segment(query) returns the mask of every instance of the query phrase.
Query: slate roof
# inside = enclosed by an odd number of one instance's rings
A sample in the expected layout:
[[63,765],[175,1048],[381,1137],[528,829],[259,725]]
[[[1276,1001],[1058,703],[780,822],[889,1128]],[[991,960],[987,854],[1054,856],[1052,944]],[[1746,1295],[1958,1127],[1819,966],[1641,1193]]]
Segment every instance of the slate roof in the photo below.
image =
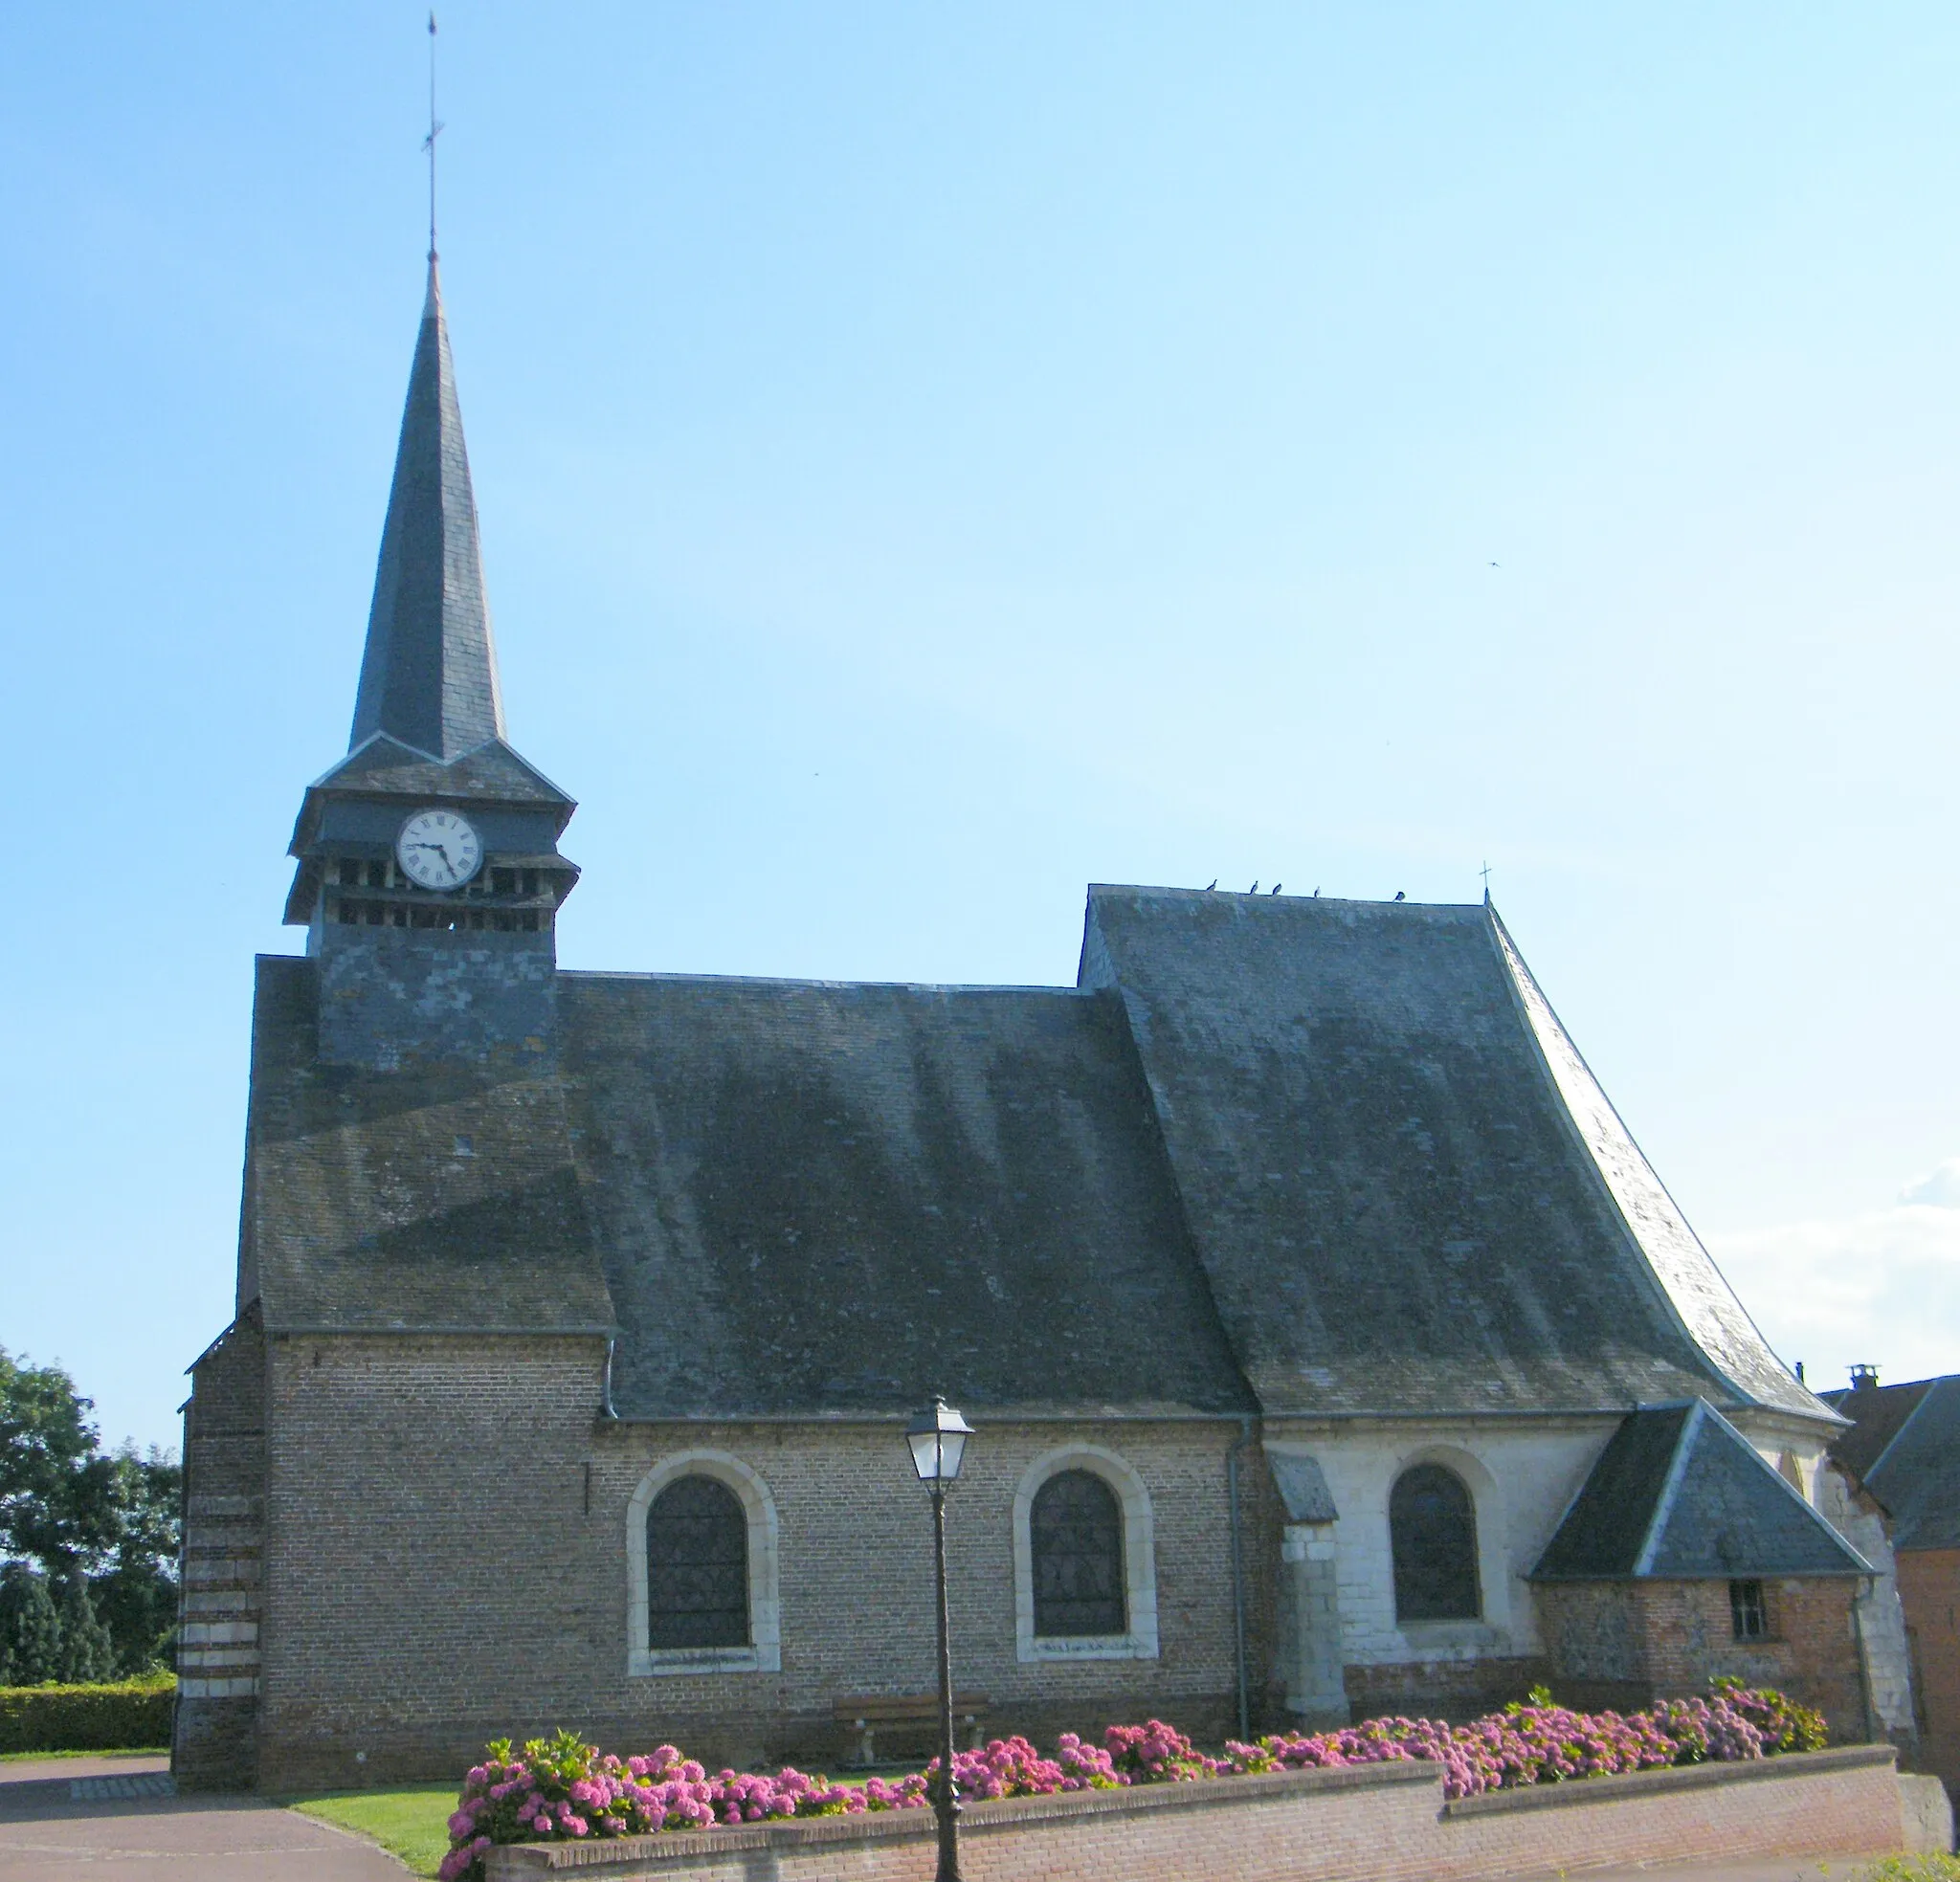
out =
[[[387,812],[368,833],[375,840],[367,844],[347,842],[348,830],[338,830],[340,853],[388,852],[406,808],[445,803],[465,807],[482,829],[485,810],[504,812],[496,834],[501,863],[545,862],[561,869],[571,867],[550,848],[577,808],[574,801],[500,738],[491,740],[447,762],[408,746],[385,733],[373,733],[307,788],[288,850],[299,860],[282,919],[288,923],[305,925],[313,917],[323,863],[317,845],[333,816],[333,804],[385,805]],[[537,852],[521,855],[514,843]]]
[[1144,1066],[1195,1248],[1249,1379],[1269,1414],[1601,1409],[1693,1396],[1831,1416],[1775,1360],[1610,1107],[1489,909],[1097,886],[1090,894],[1080,981],[1119,991]]
[[1856,1575],[1873,1572],[1865,1561],[1715,1408],[1700,1398],[1685,1405],[1645,1407],[1626,1416],[1605,1448],[1529,1579],[1542,1582],[1644,1579],[1672,1580]]
[[1882,1454],[1937,1381],[1927,1380],[1891,1385],[1832,1390],[1819,1395],[1851,1424],[1836,1434],[1830,1444],[1830,1453],[1868,1485],[1869,1474]]
[[443,761],[503,736],[503,721],[471,480],[435,260],[431,255],[425,301],[401,427],[356,703],[350,748],[380,731]]
[[[1897,1394],[1895,1403],[1910,1403],[1909,1413],[1898,1422],[1863,1474],[1867,1486],[1893,1516],[1893,1546],[1900,1551],[1960,1549],[1960,1375],[1949,1375],[1910,1385],[1845,1394],[1839,1408],[1853,1412],[1863,1399]],[[1860,1414],[1854,1435],[1865,1436],[1865,1418]]]
[[560,979],[564,1067],[577,1159],[623,1334],[613,1373],[614,1405],[625,1416],[721,1411],[891,1411],[946,1392],[965,1408],[1239,1412],[1253,1409],[1187,1245],[1145,1091],[1115,1000],[1060,989],[971,988],[570,974]]
[[262,963],[247,1207],[269,1327],[474,1325],[617,1331],[613,1404],[626,1416],[886,1412],[945,1389],[985,1408],[1302,1414],[1618,1410],[1665,1396],[1831,1414],[1780,1371],[1677,1214],[1680,1244],[1654,1246],[1657,1184],[1586,1075],[1487,911],[1097,889],[1091,903],[1082,988],[963,988],[560,973],[558,1076],[494,1082],[479,1072],[381,1074],[313,1066],[310,964]]
[[255,1015],[238,1306],[261,1297],[269,1331],[564,1333],[610,1334],[614,1324],[587,1202],[574,1168],[564,1091],[555,1078],[494,1079],[465,1061],[390,1075],[317,1063],[317,977],[310,959],[259,957]]

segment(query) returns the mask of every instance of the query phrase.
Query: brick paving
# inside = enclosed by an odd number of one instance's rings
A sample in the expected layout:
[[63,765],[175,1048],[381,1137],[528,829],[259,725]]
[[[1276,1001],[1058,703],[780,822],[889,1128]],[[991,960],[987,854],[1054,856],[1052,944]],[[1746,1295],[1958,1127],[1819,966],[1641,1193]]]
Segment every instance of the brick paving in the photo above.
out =
[[105,1757],[0,1762],[0,1882],[401,1882],[406,1871],[393,1858],[361,1840],[296,1813],[251,1798],[177,1797],[169,1793],[167,1759]]

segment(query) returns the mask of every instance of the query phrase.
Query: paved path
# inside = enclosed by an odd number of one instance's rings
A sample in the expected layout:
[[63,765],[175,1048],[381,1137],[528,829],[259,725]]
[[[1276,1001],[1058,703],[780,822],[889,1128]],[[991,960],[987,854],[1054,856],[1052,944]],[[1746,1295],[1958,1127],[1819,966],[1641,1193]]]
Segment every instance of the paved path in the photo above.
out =
[[0,1762],[0,1882],[401,1882],[406,1871],[391,1856],[354,1837],[300,1814],[250,1799],[160,1796],[168,1762],[164,1757],[91,1758]]
[[[1574,1882],[1850,1882],[1860,1868],[1880,1858],[1854,1854],[1807,1859],[1784,1858],[1700,1867],[1657,1867],[1630,1870],[1556,1871],[1558,1875],[1571,1874]],[[1549,1882],[1549,1878],[1533,1878],[1533,1882]]]
[[[94,1757],[0,1763],[0,1882],[400,1882],[406,1871],[389,1854],[323,1823],[247,1798],[177,1797],[166,1794],[167,1760],[160,1757]],[[1790,1859],[1730,1865],[1572,1872],[1584,1882],[1847,1882],[1866,1858],[1849,1855],[1808,1861]]]

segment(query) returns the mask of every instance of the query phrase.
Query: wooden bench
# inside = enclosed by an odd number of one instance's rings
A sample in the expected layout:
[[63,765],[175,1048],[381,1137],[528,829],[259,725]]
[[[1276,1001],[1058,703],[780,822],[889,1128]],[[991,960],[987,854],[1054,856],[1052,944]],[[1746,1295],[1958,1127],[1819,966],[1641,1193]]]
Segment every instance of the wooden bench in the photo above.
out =
[[[875,1735],[888,1728],[930,1728],[936,1739],[941,1707],[937,1694],[918,1695],[860,1695],[835,1699],[833,1707],[834,1720],[858,1734],[857,1767],[869,1769],[875,1762]],[[970,1750],[983,1748],[982,1727],[990,1704],[985,1694],[956,1694],[952,1704],[956,1733],[964,1729]]]

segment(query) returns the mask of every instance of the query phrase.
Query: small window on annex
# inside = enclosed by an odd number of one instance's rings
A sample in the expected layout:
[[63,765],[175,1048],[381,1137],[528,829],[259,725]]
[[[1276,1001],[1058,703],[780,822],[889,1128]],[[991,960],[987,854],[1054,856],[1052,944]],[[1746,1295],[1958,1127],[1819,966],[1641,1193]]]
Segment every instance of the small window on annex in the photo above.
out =
[[1397,1479],[1391,1494],[1390,1521],[1397,1621],[1477,1620],[1481,1615],[1475,1516],[1469,1490],[1456,1473],[1439,1465],[1424,1464],[1412,1467]]
[[1763,1582],[1759,1580],[1731,1580],[1729,1589],[1733,1638],[1738,1641],[1759,1641],[1768,1638],[1768,1619]]
[[741,1501],[725,1484],[705,1475],[691,1474],[679,1477],[655,1497],[647,1516],[648,1645],[651,1650],[749,1646],[747,1520]]
[[1033,1577],[1034,1630],[1037,1638],[1113,1636],[1127,1633],[1123,1511],[1116,1492],[1101,1475],[1086,1470],[1065,1470],[1047,1479],[1035,1495],[1029,1517]]

